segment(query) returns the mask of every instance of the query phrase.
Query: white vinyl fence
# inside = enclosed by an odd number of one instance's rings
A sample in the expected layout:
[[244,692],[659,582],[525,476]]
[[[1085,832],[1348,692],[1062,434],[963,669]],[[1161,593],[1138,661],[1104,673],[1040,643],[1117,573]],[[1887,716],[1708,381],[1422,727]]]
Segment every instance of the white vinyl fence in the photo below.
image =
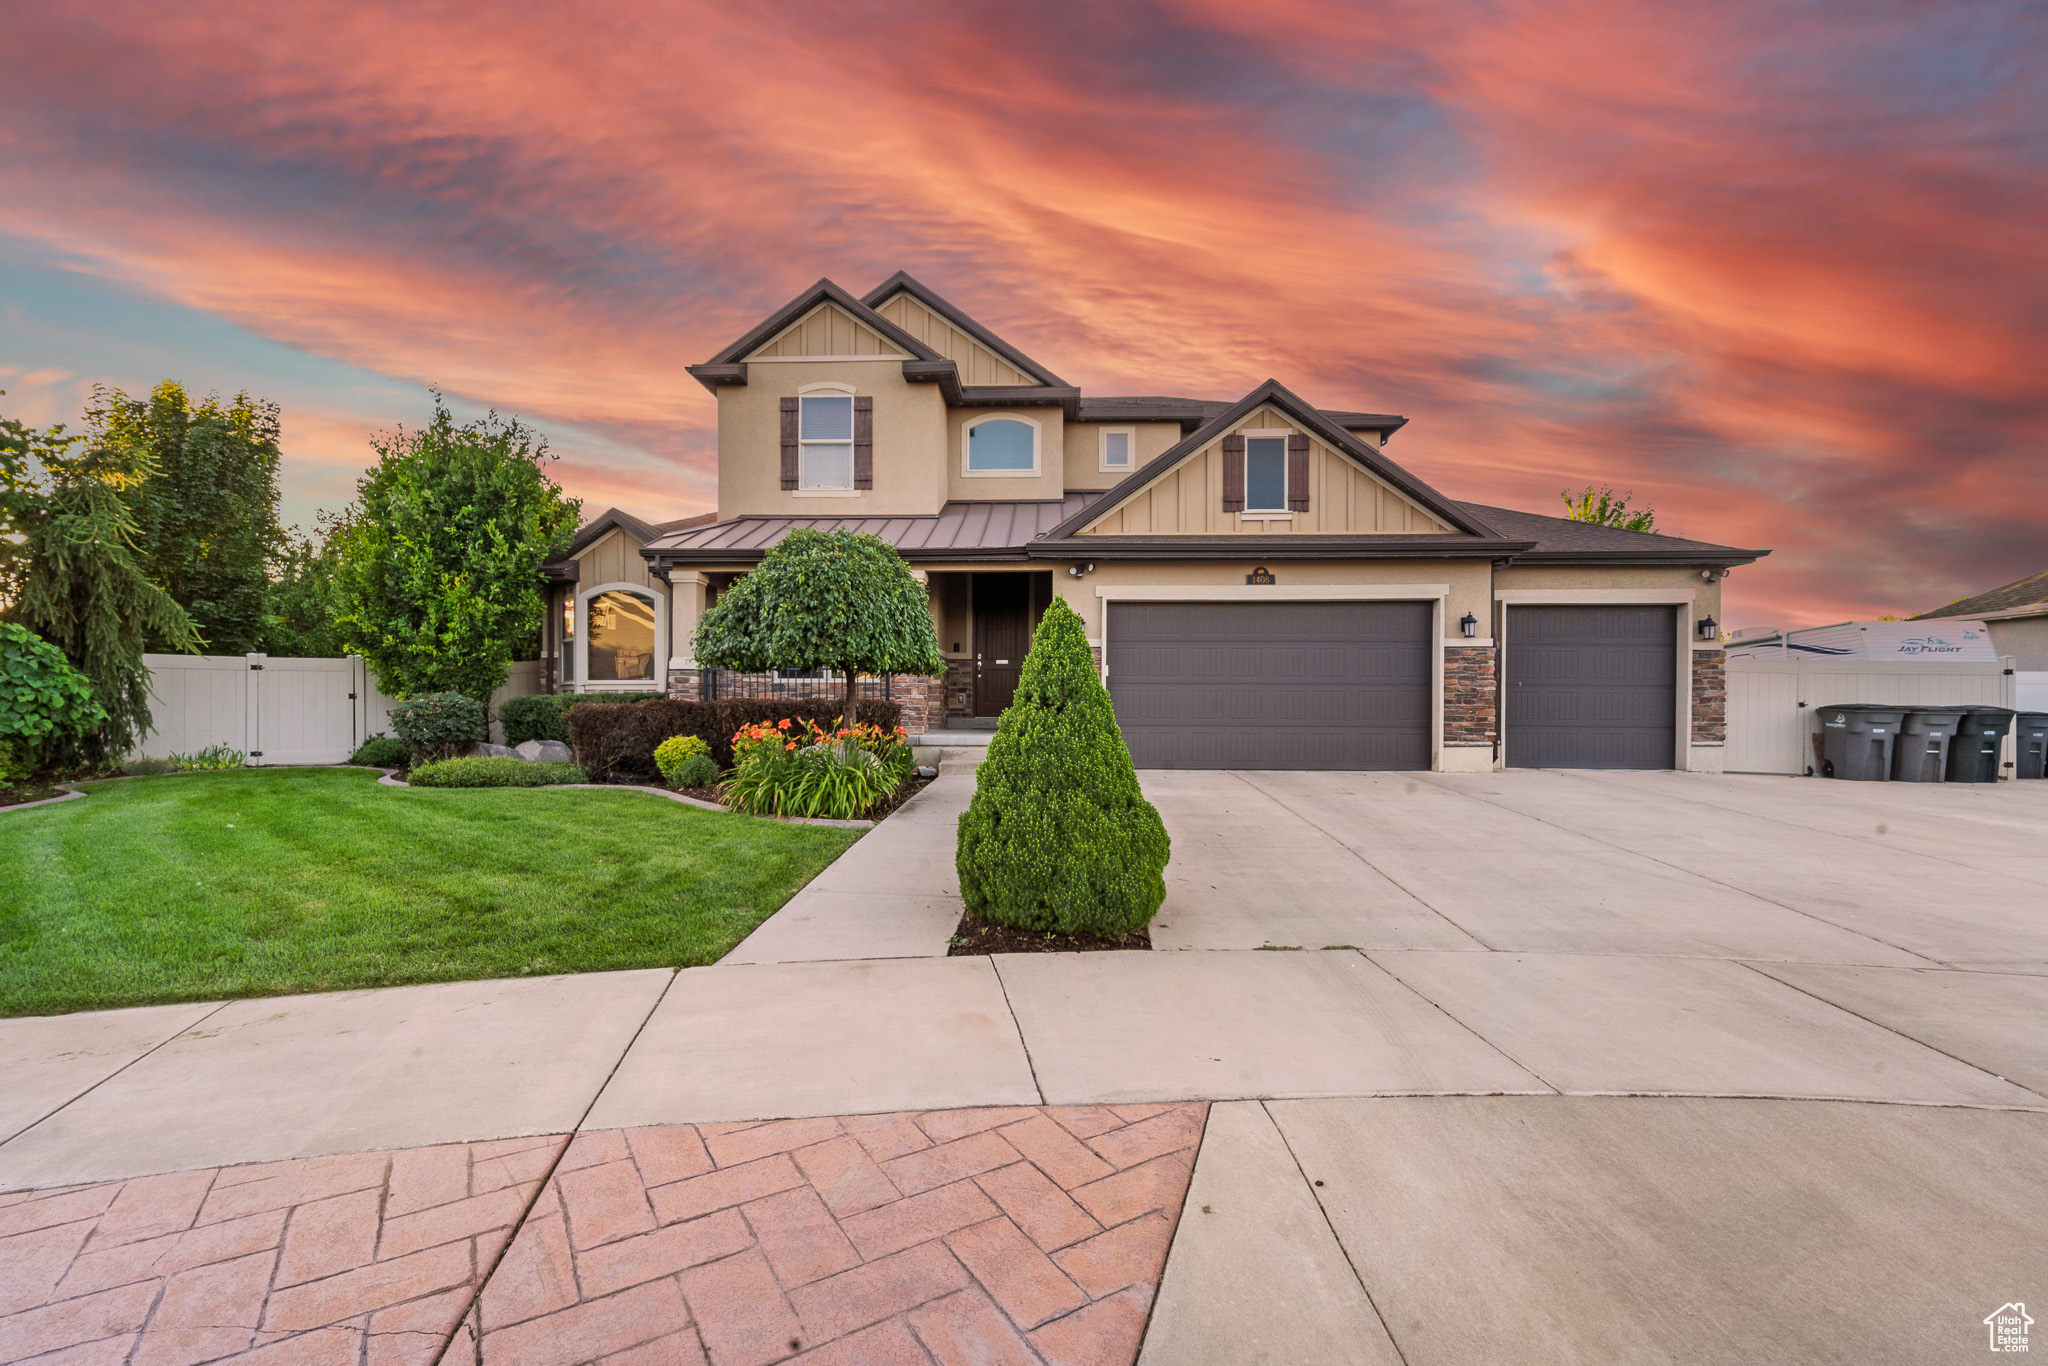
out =
[[[1788,659],[1731,658],[1726,661],[1727,697],[1727,735],[1723,766],[1727,772],[1802,775],[1815,766],[1811,737],[1818,732],[1817,712],[1826,706],[1851,703],[2018,706],[2012,659],[1990,662],[1857,661],[1796,656]],[[2004,759],[2012,759],[2012,741],[2008,737]]]
[[[191,753],[222,744],[243,752],[252,765],[326,764],[344,762],[369,735],[390,733],[390,714],[395,702],[378,691],[361,658],[273,658],[260,654],[228,657],[146,653],[144,661],[151,674],[153,728],[141,745],[142,755],[158,758]],[[493,739],[503,740],[495,709],[507,698],[541,691],[539,662],[514,662],[506,684],[491,697]]]

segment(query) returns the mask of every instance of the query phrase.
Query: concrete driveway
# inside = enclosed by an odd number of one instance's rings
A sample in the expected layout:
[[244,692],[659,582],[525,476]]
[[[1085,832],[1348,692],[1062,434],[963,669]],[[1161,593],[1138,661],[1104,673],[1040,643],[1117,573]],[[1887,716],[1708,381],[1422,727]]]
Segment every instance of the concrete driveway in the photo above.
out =
[[1910,967],[1947,966],[2048,973],[2048,919],[2038,912],[2048,881],[2048,783],[1984,787],[1858,784],[1720,775],[1517,771],[1488,775],[1255,772],[1145,772],[1143,782],[1175,841],[1167,901],[1152,929],[1155,949],[1328,948],[1652,955]]

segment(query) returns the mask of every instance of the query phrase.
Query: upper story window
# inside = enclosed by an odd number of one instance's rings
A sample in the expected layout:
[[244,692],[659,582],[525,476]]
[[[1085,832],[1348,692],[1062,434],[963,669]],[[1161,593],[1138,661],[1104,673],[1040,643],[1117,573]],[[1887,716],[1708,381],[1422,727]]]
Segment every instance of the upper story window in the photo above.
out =
[[1135,428],[1103,428],[1100,433],[1100,468],[1105,472],[1129,471],[1135,465]]
[[964,430],[964,472],[969,475],[992,475],[1016,477],[1033,476],[1039,473],[1039,424],[1033,420],[1006,415],[983,418],[968,424]]
[[805,393],[799,397],[799,490],[851,490],[854,486],[854,399],[850,393],[838,392]]
[[1285,436],[1248,436],[1246,442],[1245,469],[1245,513],[1283,513],[1288,511],[1287,488],[1287,441]]

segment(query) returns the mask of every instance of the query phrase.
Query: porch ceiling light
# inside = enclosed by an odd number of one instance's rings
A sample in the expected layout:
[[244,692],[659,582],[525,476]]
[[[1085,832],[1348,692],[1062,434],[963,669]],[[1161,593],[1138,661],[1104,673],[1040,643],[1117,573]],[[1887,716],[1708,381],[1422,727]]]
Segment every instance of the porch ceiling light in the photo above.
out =
[[1696,624],[1699,638],[1704,641],[1713,641],[1718,639],[1718,623],[1711,615],[1698,620]]
[[1476,637],[1478,622],[1476,616],[1468,611],[1460,620],[1459,624],[1463,636],[1469,638]]

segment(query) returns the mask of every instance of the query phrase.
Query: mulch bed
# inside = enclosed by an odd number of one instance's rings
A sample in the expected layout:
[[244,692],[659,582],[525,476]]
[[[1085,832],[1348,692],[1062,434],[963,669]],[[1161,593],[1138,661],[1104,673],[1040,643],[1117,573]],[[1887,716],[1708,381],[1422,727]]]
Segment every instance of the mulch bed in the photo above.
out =
[[985,954],[1077,952],[1151,949],[1148,926],[1119,936],[1105,936],[1016,930],[984,922],[970,911],[963,915],[949,943],[948,956],[976,956]]
[[[864,813],[860,818],[879,821],[901,806],[932,780],[913,776],[903,782],[894,792],[875,807]],[[618,774],[602,781],[610,783],[664,787],[659,776]],[[718,788],[691,788],[669,789],[691,798],[723,806]]]
[[35,802],[62,795],[62,789],[42,783],[32,781],[26,784],[10,786],[0,786],[0,809],[12,806]]

